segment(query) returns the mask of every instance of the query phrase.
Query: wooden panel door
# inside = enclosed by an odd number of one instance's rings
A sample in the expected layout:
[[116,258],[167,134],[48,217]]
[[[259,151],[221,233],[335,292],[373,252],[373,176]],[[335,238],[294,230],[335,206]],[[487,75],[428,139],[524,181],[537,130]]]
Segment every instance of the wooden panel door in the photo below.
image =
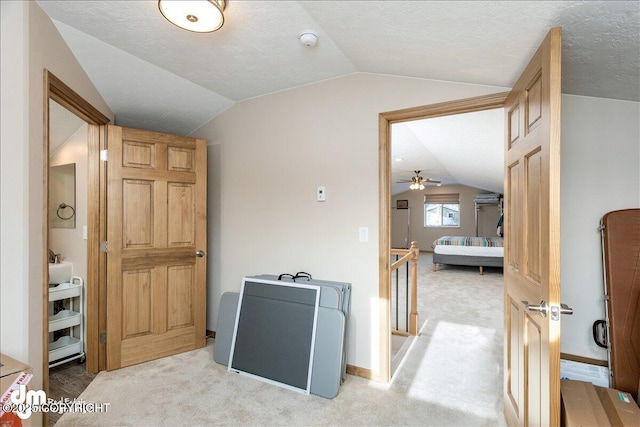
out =
[[[560,308],[560,186],[561,28],[554,28],[549,33],[505,101],[506,127],[505,168],[505,318],[504,397],[505,415],[510,425],[560,425],[560,321],[551,319],[551,308]],[[541,311],[536,311],[536,307],[527,308],[527,301],[530,306],[542,305]]]
[[195,254],[206,249],[206,142],[202,140],[108,125],[107,198],[107,370],[114,369],[202,347],[206,340],[206,257]]

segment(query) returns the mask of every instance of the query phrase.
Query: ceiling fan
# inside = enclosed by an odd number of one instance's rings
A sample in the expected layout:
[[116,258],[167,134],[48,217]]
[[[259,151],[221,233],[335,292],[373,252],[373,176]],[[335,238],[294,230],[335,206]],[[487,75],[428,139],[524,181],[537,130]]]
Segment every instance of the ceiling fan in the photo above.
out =
[[420,175],[420,170],[415,171],[416,176],[412,176],[410,180],[406,180],[408,179],[397,181],[397,183],[411,183],[410,188],[412,191],[417,189],[422,190],[425,188],[424,184],[429,183],[440,184],[441,181],[430,179],[432,178],[425,178]]

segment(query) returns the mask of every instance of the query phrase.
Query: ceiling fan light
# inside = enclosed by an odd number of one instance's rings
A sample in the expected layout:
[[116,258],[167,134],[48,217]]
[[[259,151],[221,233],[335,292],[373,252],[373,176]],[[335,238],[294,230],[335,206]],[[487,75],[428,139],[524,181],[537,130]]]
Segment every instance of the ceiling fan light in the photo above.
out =
[[424,190],[425,188],[426,187],[422,184],[420,184],[419,188],[420,190]]
[[221,28],[224,23],[224,18],[223,11],[225,7],[225,0],[158,0],[158,7],[163,16],[170,22],[179,27],[189,31],[201,33],[213,32]]

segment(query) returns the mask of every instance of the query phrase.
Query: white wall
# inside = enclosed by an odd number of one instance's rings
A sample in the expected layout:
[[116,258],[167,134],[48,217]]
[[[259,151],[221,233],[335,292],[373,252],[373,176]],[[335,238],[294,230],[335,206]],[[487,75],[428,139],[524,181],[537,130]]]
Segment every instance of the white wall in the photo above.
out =
[[208,165],[208,172],[207,176],[208,182],[207,190],[208,194],[207,201],[207,234],[208,238],[207,257],[208,266],[207,271],[207,330],[214,330],[217,319],[217,312],[220,298],[222,294],[221,285],[221,272],[219,266],[221,265],[223,253],[219,241],[219,237],[221,233],[220,212],[221,212],[220,197],[221,188],[220,177],[221,148],[219,144],[207,145]]
[[[209,234],[210,244],[222,254],[220,259],[209,259],[209,269],[220,274],[219,282],[209,284],[209,292],[239,291],[241,280],[244,275],[305,271],[320,279],[352,282],[353,288],[352,311],[348,363],[365,368],[377,367],[378,340],[378,114],[386,111],[503,91],[501,88],[367,74],[355,74],[240,102],[212,120],[192,135],[220,145],[220,170],[209,170],[209,175],[220,174],[220,193],[208,197],[220,199],[220,219],[210,214],[208,220],[220,223],[220,235]],[[369,243],[359,243],[358,227],[369,227]],[[316,202],[316,186],[326,186],[326,202]],[[218,303],[217,299],[209,316],[208,329],[214,329]]]
[[[66,45],[50,20],[35,2],[6,2],[1,3],[2,24],[0,61],[2,65],[1,96],[2,167],[0,176],[2,181],[1,206],[1,241],[2,257],[0,290],[2,303],[0,315],[0,351],[31,365],[34,370],[33,388],[41,388],[43,359],[43,272],[46,261],[44,254],[43,228],[46,222],[43,213],[44,196],[43,185],[43,160],[44,150],[43,113],[44,97],[43,78],[44,68],[48,69],[109,118],[113,119],[113,115]],[[39,424],[39,416],[33,420],[34,425]]]
[[[63,260],[73,263],[73,275],[83,278],[85,296],[87,287],[87,242],[83,235],[83,227],[87,225],[88,213],[87,214],[88,150],[87,135],[88,125],[84,124],[62,145],[56,151],[50,155],[50,166],[61,165],[75,163],[75,228],[49,228],[49,247],[56,253],[61,255]],[[84,298],[83,317],[86,323],[86,309],[87,299]],[[86,341],[86,327],[82,338]],[[56,210],[56,206],[50,206],[50,210]],[[52,122],[51,127],[56,125]],[[51,308],[53,303],[49,303]]]
[[28,51],[29,53],[28,15],[29,11],[26,2],[12,2],[2,1],[0,5],[1,24],[0,29],[0,64],[1,68],[0,77],[1,92],[0,101],[0,171],[1,198],[0,209],[0,280],[0,312],[1,318],[0,351],[26,363],[29,359],[29,285],[28,245],[29,229],[28,215],[29,203],[29,148],[28,143],[29,131],[28,102],[29,90],[28,83],[29,71]]
[[604,319],[603,277],[600,233],[597,229],[601,218],[607,212],[620,209],[640,207],[640,103],[616,100],[563,95],[562,99],[561,228],[561,273],[562,301],[575,309],[574,315],[562,317],[562,352],[606,361],[606,351],[596,346],[591,337],[591,325],[595,320]]
[[[87,226],[87,200],[88,154],[87,134],[88,126],[85,124],[50,156],[50,166],[61,165],[75,163],[75,216],[76,224],[75,228],[49,228],[49,246],[54,252],[62,255],[63,260],[73,262],[73,274],[83,278],[86,282],[87,274],[87,242],[83,237],[83,226]],[[50,208],[55,210],[55,206]]]

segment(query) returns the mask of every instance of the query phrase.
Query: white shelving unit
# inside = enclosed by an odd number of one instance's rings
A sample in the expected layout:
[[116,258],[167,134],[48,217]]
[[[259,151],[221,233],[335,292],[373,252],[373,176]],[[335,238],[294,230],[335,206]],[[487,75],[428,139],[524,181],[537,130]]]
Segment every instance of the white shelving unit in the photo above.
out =
[[[68,335],[60,337],[56,340],[49,343],[49,367],[57,366],[70,361],[78,359],[82,362],[85,358],[83,337],[84,332],[83,327],[83,312],[84,308],[83,293],[84,283],[82,278],[76,276],[72,276],[70,282],[57,285],[49,288],[49,302],[53,302],[65,300],[65,309],[53,315],[49,316],[49,333],[67,329],[69,330]],[[80,338],[74,337],[76,330]]]

